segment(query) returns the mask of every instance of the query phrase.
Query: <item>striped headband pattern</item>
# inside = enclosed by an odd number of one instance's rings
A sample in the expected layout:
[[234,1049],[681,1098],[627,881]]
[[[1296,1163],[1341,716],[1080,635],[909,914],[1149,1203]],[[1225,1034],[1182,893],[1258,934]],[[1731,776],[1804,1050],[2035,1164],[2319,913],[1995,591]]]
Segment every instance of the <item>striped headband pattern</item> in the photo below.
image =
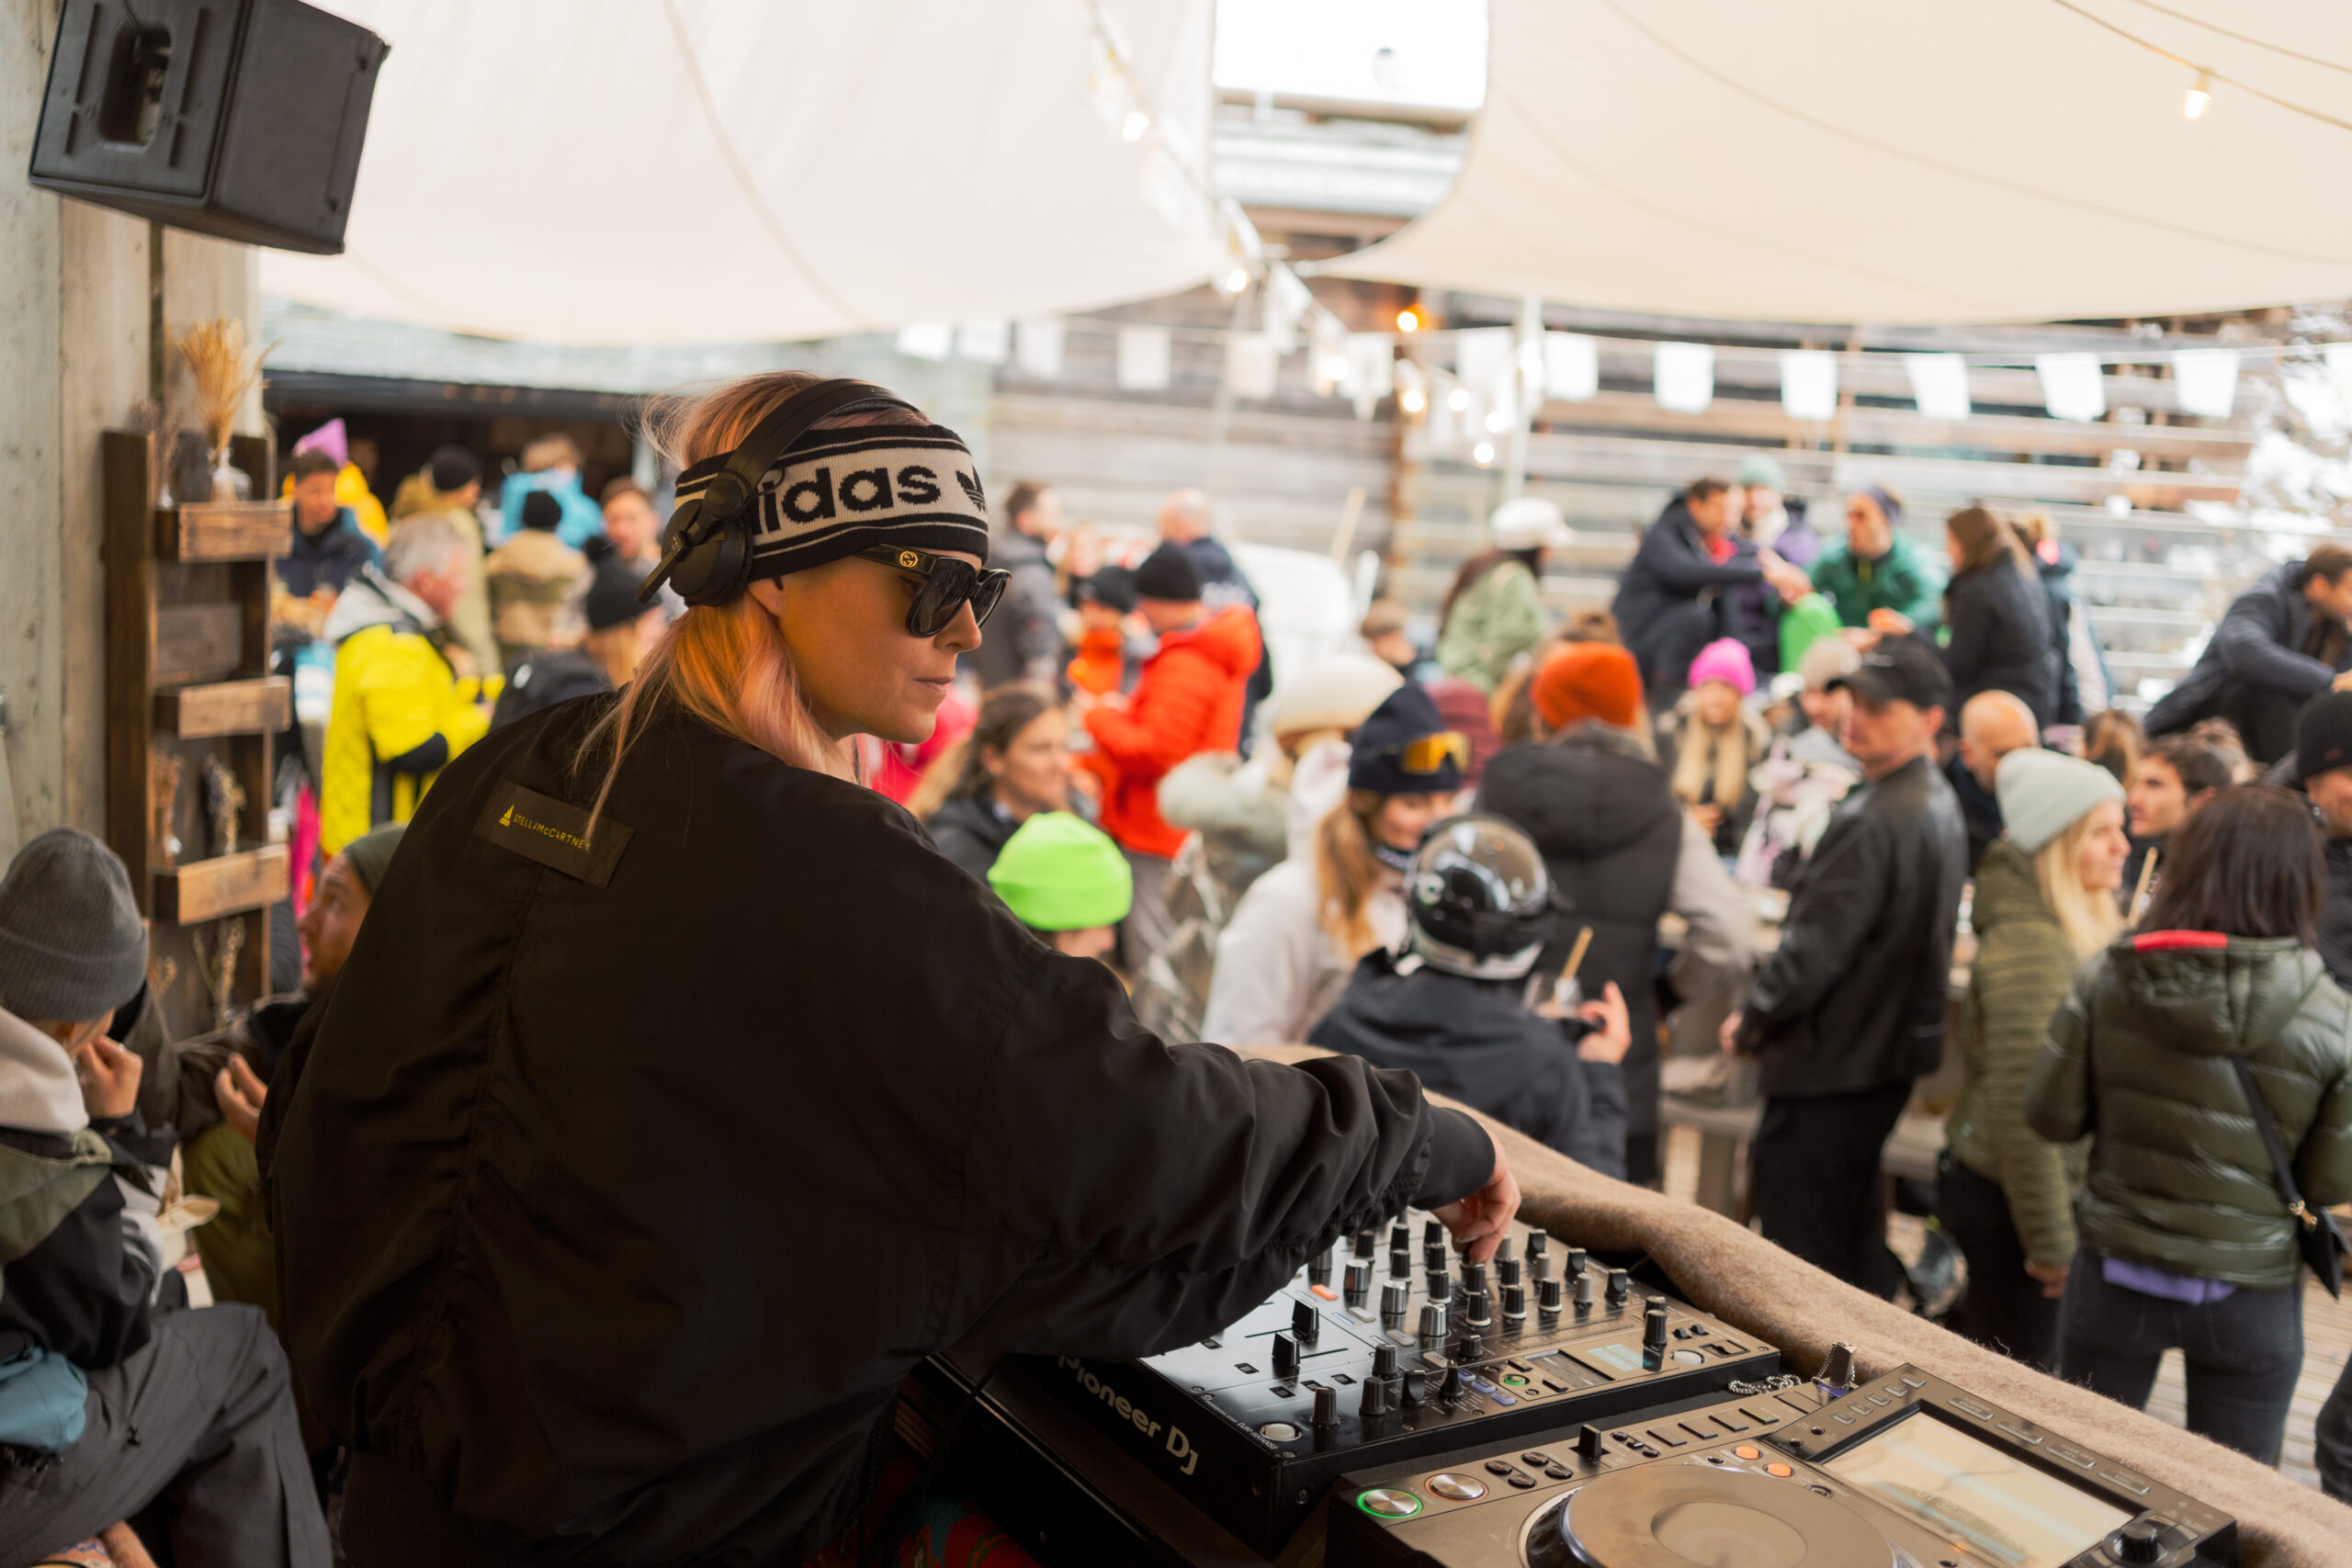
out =
[[[796,446],[761,477],[753,497],[751,577],[774,578],[812,569],[878,544],[988,557],[989,543],[987,504],[977,465],[957,434],[944,427],[899,425],[818,432]],[[676,495],[680,506],[697,497],[726,461],[723,457],[695,465],[679,476]]]

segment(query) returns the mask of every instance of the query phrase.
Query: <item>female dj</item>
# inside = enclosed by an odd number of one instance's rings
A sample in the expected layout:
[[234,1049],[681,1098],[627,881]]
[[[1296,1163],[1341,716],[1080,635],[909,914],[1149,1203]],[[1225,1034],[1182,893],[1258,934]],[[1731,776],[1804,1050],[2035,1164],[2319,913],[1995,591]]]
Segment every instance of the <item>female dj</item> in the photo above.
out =
[[300,1384],[318,1426],[353,1451],[342,1535],[354,1564],[800,1561],[846,1528],[866,1491],[900,1379],[933,1350],[1142,1355],[1210,1335],[1272,1293],[1309,1255],[1410,1202],[1436,1207],[1476,1258],[1491,1253],[1518,1201],[1500,1153],[1467,1117],[1429,1107],[1415,1079],[1344,1057],[1284,1067],[1147,1035],[1104,966],[1052,953],[928,842],[905,811],[850,778],[850,737],[921,742],[997,594],[978,472],[960,441],[880,389],[784,373],[741,380],[672,412],[667,434],[685,469],[662,563],[692,606],[618,695],[563,705],[481,742],[444,772],[411,827],[316,1034],[267,1108],[284,1321]]

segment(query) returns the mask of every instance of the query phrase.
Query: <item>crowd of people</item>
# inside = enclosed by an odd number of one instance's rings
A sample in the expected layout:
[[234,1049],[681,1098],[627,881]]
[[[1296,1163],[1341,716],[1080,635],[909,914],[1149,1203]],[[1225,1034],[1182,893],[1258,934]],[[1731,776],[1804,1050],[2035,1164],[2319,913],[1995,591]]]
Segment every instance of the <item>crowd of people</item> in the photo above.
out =
[[[2323,546],[2233,604],[2198,666],[2147,719],[2084,711],[2065,562],[2046,522],[1971,505],[1943,520],[1948,571],[1912,544],[1899,495],[1860,489],[1828,542],[1769,458],[1688,485],[1644,533],[1609,607],[1556,615],[1544,568],[1575,536],[1540,496],[1500,506],[1426,628],[1390,600],[1369,607],[1359,650],[1276,671],[1250,583],[1198,490],[1170,495],[1149,539],[1106,550],[1040,481],[1013,484],[997,513],[910,521],[886,570],[809,535],[725,604],[639,592],[662,558],[656,498],[626,478],[588,498],[576,448],[551,437],[487,501],[474,454],[438,450],[371,526],[337,451],[297,455],[273,622],[280,653],[332,671],[316,761],[290,780],[301,878],[299,973],[212,1034],[160,1039],[142,931],[121,863],[69,829],[27,845],[0,884],[0,1551],[12,1561],[131,1520],[187,1564],[324,1562],[323,1498],[347,1486],[360,1538],[441,1558],[469,1518],[544,1501],[498,1491],[435,1415],[502,1430],[537,1396],[593,1428],[608,1416],[551,1369],[610,1362],[598,1324],[524,1365],[438,1382],[451,1334],[503,1332],[507,1304],[563,1298],[588,1229],[619,1226],[618,1252],[740,1303],[779,1283],[766,1247],[695,1253],[691,1172],[608,1179],[644,1137],[692,1142],[811,1095],[808,1172],[850,1171],[894,1117],[956,1158],[914,1161],[868,1199],[910,1257],[969,1159],[1046,1220],[964,1210],[966,1262],[1040,1315],[1022,1324],[944,1277],[904,1323],[849,1324],[882,1377],[941,1322],[1030,1349],[1052,1328],[1116,1347],[1244,1299],[1334,1223],[1414,1197],[1488,1241],[1516,1192],[1485,1134],[1386,1088],[1396,1068],[1607,1175],[1658,1183],[1667,1057],[1711,1073],[1747,1059],[1761,1089],[1746,1194],[1763,1235],[1832,1275],[1891,1298],[1911,1283],[1890,1247],[1882,1147],[1951,1042],[1963,1073],[1927,1218],[1966,1260],[1954,1325],[1992,1348],[2141,1404],[2165,1349],[2185,1352],[2191,1427],[2275,1462],[2301,1359],[2301,1233],[2352,1184],[2352,553]],[[815,1036],[907,1041],[923,1068],[862,1102],[864,1075],[777,1062],[737,1084],[641,1069],[689,1111],[651,1127],[598,1110],[564,1043],[606,1026],[673,1030],[681,994],[696,1031],[756,1031],[777,1006]],[[633,853],[641,919],[695,931],[695,973],[761,976],[740,1000],[664,982],[582,902]],[[831,1477],[816,1513],[729,1522],[726,1539],[813,1547],[842,1525],[858,1457],[798,1416],[783,1462]],[[1201,1210],[1235,1107],[1255,1097],[1301,1154],[1249,1205]],[[1343,1063],[1298,1090],[1236,1064],[1136,1054],[1125,998],[1171,1043],[1325,1045]],[[693,1427],[739,1393],[716,1362],[631,1396],[647,1420]],[[681,462],[724,457],[783,382],[699,406]],[[547,1263],[426,1290],[447,1235]],[[962,602],[924,629],[890,583],[969,556]],[[2352,1367],[2317,1433],[2325,1484],[2352,1498]],[[667,1551],[702,1524],[652,1511],[601,1519],[598,1539]],[[189,1233],[216,1307],[193,1313],[165,1222],[194,1200],[214,1212]],[[714,888],[758,904],[787,869],[827,887],[759,919],[710,918]],[[386,921],[338,1035],[322,1021],[372,908]],[[387,1132],[356,1052],[415,1055]],[[920,418],[894,403],[820,429],[880,450]],[[399,1194],[363,1215],[273,1173],[289,1168]],[[517,1461],[551,1489],[573,1450],[535,1418]],[[488,1140],[527,1196],[477,1190],[466,1138]],[[495,1073],[520,1074],[488,1130],[447,1135]],[[1097,1207],[1126,1181],[1160,1195],[1159,1232]],[[614,1150],[533,1141],[576,1112],[612,1131]],[[384,1459],[385,1422],[451,1472],[424,1479]],[[555,841],[476,864],[520,810]],[[767,1384],[751,1393],[800,1410],[876,1393]],[[904,682],[856,639],[904,616]],[[1045,1106],[1034,1140],[989,1121],[995,1096]],[[888,927],[925,976],[842,944]],[[1166,1247],[1197,1248],[1209,1286],[1154,1271]],[[1052,1077],[1078,1039],[1102,1056],[1083,1084]],[[723,1489],[760,1455],[701,1457]],[[807,839],[786,857],[758,838],[775,820]],[[612,1439],[621,1466],[654,1462],[636,1432]],[[463,806],[405,827],[436,787]],[[638,1299],[616,1322],[673,1315]]]

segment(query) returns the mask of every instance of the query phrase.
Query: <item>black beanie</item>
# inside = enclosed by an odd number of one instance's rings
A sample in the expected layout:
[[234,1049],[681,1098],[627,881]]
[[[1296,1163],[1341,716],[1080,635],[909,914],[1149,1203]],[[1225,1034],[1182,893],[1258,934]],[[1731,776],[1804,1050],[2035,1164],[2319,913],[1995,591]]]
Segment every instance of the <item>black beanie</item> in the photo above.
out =
[[1136,574],[1126,569],[1114,566],[1104,566],[1083,582],[1083,596],[1123,615],[1134,612],[1137,603]]
[[550,531],[557,530],[563,519],[563,507],[556,496],[543,490],[533,490],[525,496],[520,512],[521,524],[526,528]]
[[479,479],[481,476],[480,463],[467,448],[454,445],[446,445],[435,449],[428,462],[428,476],[434,490],[444,494],[460,490]]
[[589,631],[601,631],[632,621],[649,610],[637,597],[643,576],[629,563],[622,559],[607,536],[597,535],[586,541],[582,550],[592,563],[592,577],[584,598],[583,612]]
[[2352,764],[2352,692],[2329,692],[2310,702],[2298,718],[2293,775],[2299,785],[2314,774]]
[[1199,570],[1182,547],[1172,542],[1163,542],[1133,572],[1133,585],[1136,598],[1182,604],[1198,602],[1203,594]]
[[1384,795],[1452,793],[1463,787],[1459,762],[1453,754],[1446,755],[1433,772],[1410,773],[1404,766],[1404,750],[1410,742],[1447,732],[1449,728],[1426,688],[1409,680],[1391,693],[1357,728],[1351,751],[1347,787]]

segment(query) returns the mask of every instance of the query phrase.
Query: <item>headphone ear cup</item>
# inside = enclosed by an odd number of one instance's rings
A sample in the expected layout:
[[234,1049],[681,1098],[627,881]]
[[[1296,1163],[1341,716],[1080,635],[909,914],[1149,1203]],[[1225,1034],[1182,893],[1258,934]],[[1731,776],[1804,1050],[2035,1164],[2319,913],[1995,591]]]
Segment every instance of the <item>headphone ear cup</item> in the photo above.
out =
[[689,550],[673,570],[670,581],[687,604],[695,606],[724,605],[741,595],[747,582],[750,554],[747,532],[739,519],[729,518],[709,539]]

